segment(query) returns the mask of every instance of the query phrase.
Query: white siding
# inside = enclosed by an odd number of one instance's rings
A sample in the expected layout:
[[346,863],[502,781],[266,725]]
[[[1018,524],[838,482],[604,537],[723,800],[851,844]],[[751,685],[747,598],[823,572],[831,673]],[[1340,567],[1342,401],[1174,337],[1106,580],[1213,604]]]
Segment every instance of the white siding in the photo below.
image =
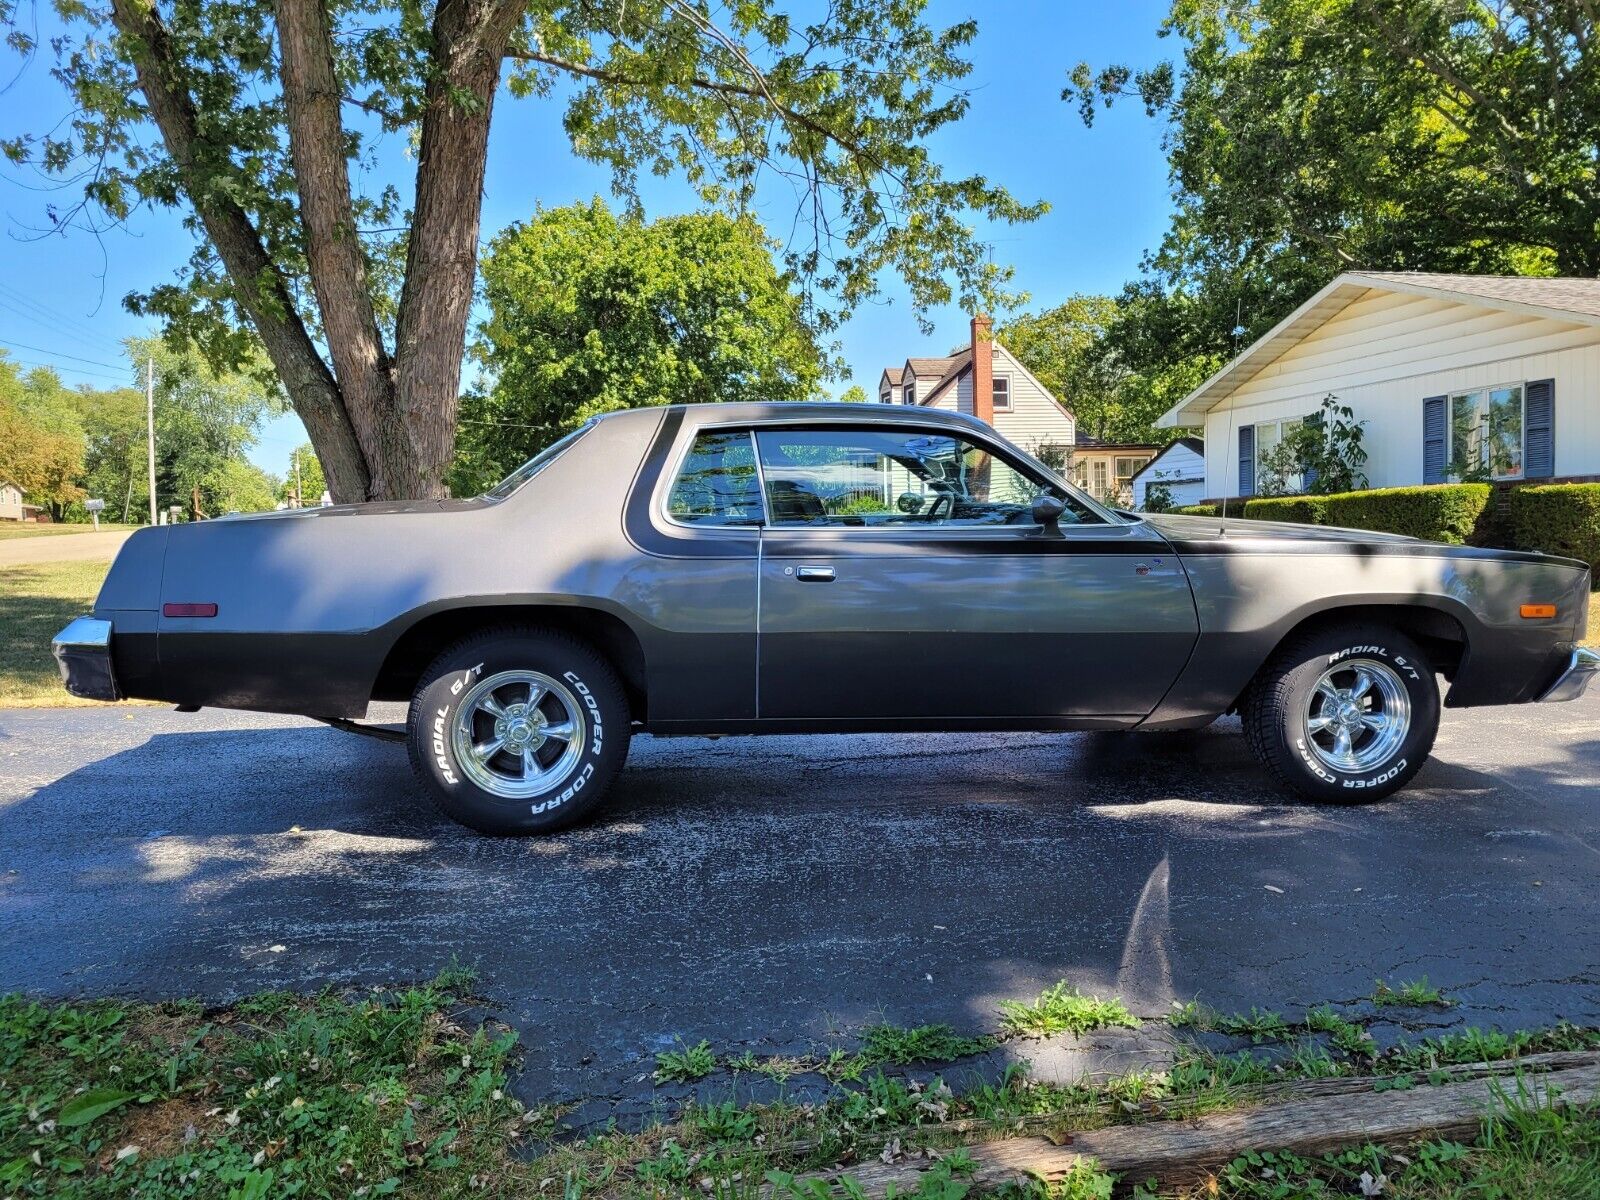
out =
[[22,506],[22,493],[14,485],[6,484],[0,484],[0,519],[22,521],[24,514]]
[[1205,497],[1205,464],[1201,455],[1183,444],[1175,444],[1158,456],[1159,461],[1150,466],[1134,480],[1132,487],[1134,509],[1144,508],[1147,483],[1165,483],[1175,505],[1180,506],[1200,503]]
[[1238,428],[1245,425],[1314,413],[1330,391],[1365,424],[1366,474],[1372,487],[1411,485],[1422,482],[1422,401],[1426,397],[1507,383],[1554,378],[1556,399],[1556,475],[1600,474],[1600,328],[1448,301],[1374,290],[1303,339],[1205,415],[1206,496],[1238,496]]
[[[1033,452],[1043,445],[1073,446],[1075,438],[1075,420],[1021,365],[1001,344],[993,343],[993,375],[1009,377],[1011,392],[1011,410],[995,412],[994,425],[1000,434],[1023,449]],[[971,413],[971,384],[969,375],[961,384],[965,393],[962,411]]]

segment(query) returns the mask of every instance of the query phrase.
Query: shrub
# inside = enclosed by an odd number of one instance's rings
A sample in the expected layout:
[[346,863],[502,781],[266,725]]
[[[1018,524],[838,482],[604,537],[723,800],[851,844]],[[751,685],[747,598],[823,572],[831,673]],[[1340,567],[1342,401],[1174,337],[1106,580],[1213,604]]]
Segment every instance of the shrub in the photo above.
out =
[[1326,525],[1372,530],[1455,544],[1476,540],[1492,490],[1487,484],[1468,483],[1367,490],[1323,497]]
[[1249,519],[1276,521],[1306,524],[1326,524],[1325,501],[1329,498],[1320,496],[1294,496],[1251,499],[1245,503],[1243,515]]
[[1201,504],[1177,507],[1174,511],[1176,514],[1209,517],[1214,517],[1218,515],[1218,506],[1213,504]]
[[1518,549],[1535,550],[1584,560],[1600,572],[1600,483],[1523,486],[1512,490],[1508,499],[1508,523],[1511,544]]

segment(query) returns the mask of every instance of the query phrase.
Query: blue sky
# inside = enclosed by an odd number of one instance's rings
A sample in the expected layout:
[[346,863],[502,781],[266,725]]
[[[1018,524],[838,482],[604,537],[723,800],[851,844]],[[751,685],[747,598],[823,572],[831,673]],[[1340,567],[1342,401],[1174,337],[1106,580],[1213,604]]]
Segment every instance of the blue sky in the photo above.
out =
[[[1048,199],[1053,210],[1038,223],[994,230],[995,260],[1012,264],[1033,308],[1049,306],[1076,292],[1113,291],[1135,274],[1141,254],[1161,237],[1170,207],[1159,129],[1134,103],[1103,113],[1090,131],[1058,94],[1075,61],[1150,63],[1178,48],[1155,34],[1168,5],[1164,1],[992,0],[932,0],[928,19],[942,25],[978,14],[970,113],[962,123],[942,131],[932,148],[950,174],[983,173],[1025,200]],[[154,330],[122,309],[123,295],[168,279],[189,254],[190,242],[175,212],[140,212],[127,231],[42,237],[31,231],[48,225],[45,205],[70,203],[69,194],[39,191],[36,180],[9,167],[0,170],[0,346],[22,361],[55,365],[67,381],[109,386],[128,377],[117,346],[121,338]],[[534,210],[610,193],[608,173],[571,155],[557,102],[503,98],[498,102],[485,190],[484,236]],[[882,367],[914,353],[942,353],[966,336],[966,316],[953,307],[933,313],[937,328],[931,339],[921,335],[900,282],[886,278],[884,301],[859,310],[839,336],[855,381],[872,390]],[[66,113],[65,96],[38,60],[29,66],[0,102],[0,136],[47,129]],[[305,439],[297,419],[288,415],[267,425],[250,457],[271,472],[284,474],[291,448]],[[644,196],[648,216],[690,210],[693,198],[676,181],[649,181]],[[790,202],[774,196],[772,226],[780,227]],[[9,78],[16,66],[0,55],[0,78]],[[397,142],[388,158],[400,162]]]

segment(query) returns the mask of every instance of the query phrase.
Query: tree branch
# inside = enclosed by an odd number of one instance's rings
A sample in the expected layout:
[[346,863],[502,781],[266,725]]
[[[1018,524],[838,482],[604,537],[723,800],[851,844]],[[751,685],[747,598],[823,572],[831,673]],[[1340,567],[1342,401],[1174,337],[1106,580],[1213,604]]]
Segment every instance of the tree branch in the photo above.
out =
[[334,494],[341,499],[357,499],[367,494],[367,468],[336,382],[315,347],[295,307],[284,278],[271,260],[248,213],[219,189],[204,188],[199,159],[203,147],[194,100],[179,78],[170,37],[151,0],[111,0],[113,22],[126,46],[150,114],[176,167],[186,195],[193,205],[233,285],[233,299],[247,315],[317,445]]

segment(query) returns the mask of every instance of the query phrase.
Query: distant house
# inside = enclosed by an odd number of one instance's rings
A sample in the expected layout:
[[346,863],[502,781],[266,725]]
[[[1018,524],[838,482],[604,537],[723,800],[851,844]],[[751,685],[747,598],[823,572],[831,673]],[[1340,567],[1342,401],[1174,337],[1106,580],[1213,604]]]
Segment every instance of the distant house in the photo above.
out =
[[25,504],[23,500],[23,492],[19,487],[5,480],[0,480],[0,520],[21,521],[34,519],[38,511],[38,506]]
[[1340,275],[1164,415],[1162,426],[1204,428],[1206,497],[1249,496],[1260,491],[1263,457],[1290,430],[1319,411],[1323,398],[1332,393],[1363,422],[1368,483],[1376,487],[1445,482],[1467,474],[1506,483],[1600,478],[1600,279],[1354,272]]
[[942,357],[911,357],[900,366],[886,368],[879,378],[878,401],[891,404],[913,404],[974,415],[987,422],[1010,441],[1033,453],[1058,448],[1063,456],[1070,451],[1076,436],[1076,420],[1070,410],[1032,375],[1008,349],[992,337],[990,318],[979,316],[972,319],[970,343],[953,355]]
[[1119,507],[1127,507],[1133,504],[1132,484],[1135,476],[1162,448],[1159,444],[1106,442],[1079,434],[1074,449],[1071,471],[1075,482],[1100,501]]
[[1131,496],[1133,509],[1145,510],[1149,485],[1158,484],[1164,487],[1173,506],[1178,507],[1200,503],[1206,497],[1204,448],[1202,440],[1195,437],[1181,437],[1164,448],[1135,472],[1131,480]]
[[992,425],[1006,439],[1062,469],[1098,497],[1109,502],[1128,503],[1126,486],[1136,471],[1161,448],[1156,445],[1128,446],[1079,437],[1076,418],[1062,399],[1053,395],[1003,344],[992,337],[990,318],[979,316],[972,319],[970,343],[951,356],[913,357],[883,370],[878,383],[878,401],[888,404],[914,404],[974,415]]

